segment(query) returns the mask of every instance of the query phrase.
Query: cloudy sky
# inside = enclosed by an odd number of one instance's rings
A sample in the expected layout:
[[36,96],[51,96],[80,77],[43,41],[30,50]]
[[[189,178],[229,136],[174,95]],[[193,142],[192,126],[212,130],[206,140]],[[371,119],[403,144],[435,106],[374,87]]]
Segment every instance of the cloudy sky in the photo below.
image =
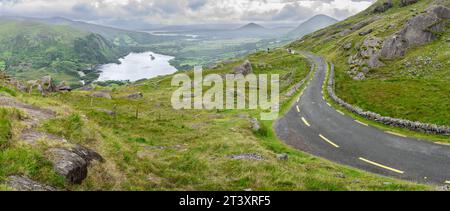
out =
[[338,19],[343,19],[364,9],[374,2],[374,0],[307,0],[309,1],[297,0],[0,0],[0,15],[15,16],[48,17],[61,16],[73,19],[100,23],[132,21],[138,21],[153,24],[182,24],[215,23],[234,23],[255,22],[262,23],[266,22],[270,23],[279,22],[298,22],[306,19],[316,14],[325,14]]

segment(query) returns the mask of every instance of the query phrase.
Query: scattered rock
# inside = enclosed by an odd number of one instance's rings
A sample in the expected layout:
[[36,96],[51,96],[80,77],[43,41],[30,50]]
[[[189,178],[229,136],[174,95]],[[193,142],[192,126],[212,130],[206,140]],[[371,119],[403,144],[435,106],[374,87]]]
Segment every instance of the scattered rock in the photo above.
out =
[[88,162],[82,158],[82,157],[75,153],[65,149],[56,148],[54,149],[50,149],[51,158],[49,159],[53,162],[54,170],[60,175],[65,177],[67,182],[71,184],[81,184],[83,180],[87,177],[88,169]]
[[408,6],[414,4],[418,2],[418,0],[401,0],[400,2],[400,6],[403,7]]
[[115,116],[116,114],[116,112],[110,110],[104,109],[97,109],[97,111],[104,113],[110,116]]
[[344,173],[340,172],[335,175],[337,178],[345,179],[346,177],[346,175]]
[[343,47],[343,49],[347,51],[351,49],[353,47],[353,43],[351,42],[346,43]]
[[396,27],[396,25],[394,24],[390,24],[385,28],[388,30]]
[[139,99],[144,97],[142,93],[140,92],[132,94],[131,94],[127,96],[127,98],[132,99]]
[[91,94],[90,96],[93,97],[99,98],[103,98],[111,100],[112,98],[110,92],[106,90],[101,90],[103,91],[98,91]]
[[237,114],[238,119],[239,118],[246,119],[250,117],[249,114],[244,114],[240,113],[242,114]]
[[381,17],[376,16],[376,17],[371,18],[367,20],[364,20],[353,25],[348,29],[346,29],[339,33],[340,36],[345,36],[353,32],[363,28],[364,27],[375,21],[376,21]]
[[11,188],[16,191],[58,191],[57,189],[46,185],[41,184],[26,177],[13,175],[14,176],[9,176],[7,180],[7,185]]
[[250,121],[252,124],[252,129],[254,132],[258,132],[261,128],[259,121],[255,118],[251,118]]
[[261,156],[256,154],[242,154],[238,155],[232,155],[228,157],[235,160],[252,160],[261,161],[265,159]]
[[362,73],[366,74],[369,73],[370,69],[367,67],[363,67],[362,69]]
[[450,186],[448,185],[444,185],[446,186],[441,186],[437,187],[437,189],[435,190],[440,191],[450,191]]
[[378,6],[374,9],[374,13],[383,13],[387,11],[388,10],[393,7],[393,5],[392,0],[389,0],[387,1],[382,4]]
[[21,140],[31,145],[36,145],[38,141],[43,140],[51,140],[56,141],[60,143],[68,143],[68,141],[62,138],[52,135],[36,131],[35,131],[31,129],[27,129],[23,131],[22,132],[20,139]]
[[40,83],[45,92],[52,92],[56,90],[55,87],[54,81],[53,81],[51,76],[45,76],[40,79]]
[[58,85],[56,86],[55,90],[58,92],[65,92],[69,91],[68,92],[72,91],[72,88],[71,87],[67,85],[65,81],[63,81]]
[[80,90],[85,91],[91,91],[95,88],[94,87],[92,84],[88,84],[80,88]]
[[285,153],[277,155],[277,159],[280,160],[285,161],[289,159],[289,155]]
[[380,60],[381,51],[380,50],[382,43],[381,39],[374,37],[370,37],[365,39],[359,48],[359,50],[356,55],[350,56],[348,60],[348,64],[350,65],[350,69],[347,73],[355,80],[363,80],[367,77],[364,76],[370,71],[370,68],[374,68],[379,67],[384,65]]
[[245,76],[246,75],[253,73],[252,65],[249,60],[246,60],[244,63],[239,66],[235,67],[234,70],[234,74],[241,74]]
[[373,32],[373,29],[369,29],[369,30],[362,32],[359,33],[360,36],[365,36]]
[[390,182],[383,182],[383,185],[388,186],[392,185],[392,183]]

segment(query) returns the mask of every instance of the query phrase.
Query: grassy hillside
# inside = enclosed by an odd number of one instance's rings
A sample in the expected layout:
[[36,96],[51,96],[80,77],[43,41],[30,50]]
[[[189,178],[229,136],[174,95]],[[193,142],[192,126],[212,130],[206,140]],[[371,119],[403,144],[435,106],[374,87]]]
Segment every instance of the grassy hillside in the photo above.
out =
[[[89,70],[93,65],[117,61],[121,51],[112,43],[101,36],[84,31],[78,30],[68,26],[58,25],[51,25],[25,20],[19,20],[4,18],[0,19],[0,63],[9,74],[24,80],[35,80],[48,74],[52,75],[56,80],[60,81],[64,80],[72,84],[78,84],[81,79],[77,71]],[[92,79],[93,75],[88,75],[86,80]]]
[[[4,181],[7,175],[16,174],[25,175],[40,182],[62,188],[74,190],[240,190],[248,189],[257,190],[426,190],[431,188],[377,176],[339,165],[293,150],[276,139],[271,129],[271,122],[263,122],[260,130],[254,132],[249,118],[258,116],[261,111],[193,110],[179,111],[172,109],[170,101],[171,94],[176,88],[170,86],[171,76],[165,76],[124,86],[99,87],[95,90],[110,90],[113,100],[88,97],[93,91],[80,91],[58,94],[45,98],[17,93],[17,98],[26,103],[56,111],[57,117],[38,124],[39,131],[63,137],[73,143],[82,144],[100,153],[106,159],[104,163],[93,163],[89,170],[88,178],[79,186],[67,185],[54,175],[43,152],[44,146],[32,149],[20,144],[21,117],[9,118],[15,129],[8,140],[9,144],[0,154],[0,181]],[[307,76],[309,68],[304,58],[288,54],[282,49],[269,54],[262,52],[219,65],[216,69],[207,70],[207,73],[230,73],[234,67],[249,58],[256,73],[281,73],[281,87],[284,92],[298,81]],[[252,154],[260,160],[236,160],[229,157],[243,154]],[[145,96],[141,99],[133,100],[125,97],[139,91]],[[288,160],[280,160],[276,157],[284,152],[289,155]],[[289,105],[290,99],[284,98],[283,105]],[[16,110],[6,110],[7,115],[12,115]]]
[[[439,22],[445,26],[443,31],[432,35],[437,38],[431,42],[412,46],[407,50],[405,55],[389,59],[379,58],[383,65],[369,69],[364,80],[354,80],[348,70],[355,67],[348,63],[350,57],[364,50],[363,41],[368,40],[384,40],[403,29],[411,19],[426,14],[424,11],[432,5],[437,4],[450,7],[449,1],[421,0],[414,4],[402,7],[399,0],[394,0],[391,7],[385,11],[375,10],[386,1],[379,1],[365,11],[344,21],[309,35],[304,38],[293,43],[291,47],[312,51],[325,56],[336,65],[336,80],[337,84],[336,91],[339,96],[345,100],[364,109],[376,112],[388,116],[441,125],[450,125],[450,80],[449,46],[450,29],[448,19]],[[375,48],[379,49],[383,45],[379,44]]]

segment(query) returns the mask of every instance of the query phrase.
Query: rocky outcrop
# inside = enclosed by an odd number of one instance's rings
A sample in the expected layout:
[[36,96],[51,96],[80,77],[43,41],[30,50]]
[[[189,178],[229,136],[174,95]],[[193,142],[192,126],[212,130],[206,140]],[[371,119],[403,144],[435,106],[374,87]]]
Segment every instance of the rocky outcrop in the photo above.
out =
[[400,6],[403,7],[411,5],[416,3],[420,0],[401,0],[400,2]]
[[49,158],[53,165],[55,171],[62,176],[65,177],[67,182],[71,184],[81,184],[83,180],[87,177],[88,171],[88,166],[94,161],[105,162],[102,156],[96,152],[80,145],[76,145],[69,148],[53,148],[49,149]]
[[30,179],[26,177],[14,175],[13,176],[9,176],[7,179],[7,186],[13,190],[16,191],[40,191],[38,192],[45,191],[58,191],[57,189],[37,182]]
[[365,36],[373,32],[373,29],[368,29],[370,30],[364,31],[359,33],[360,36]]
[[93,150],[80,145],[77,145],[70,149],[70,151],[78,155],[83,158],[83,159],[89,163],[95,161],[103,162],[105,161],[103,157],[98,153]]
[[80,184],[87,176],[88,170],[87,168],[89,163],[80,156],[75,153],[68,150],[59,148],[51,149],[49,152],[51,156],[51,160],[54,166],[54,169],[57,173],[66,178],[66,181],[72,184]]
[[49,146],[60,146],[59,148],[51,147],[47,150],[47,156],[53,165],[55,171],[62,176],[66,178],[67,182],[73,184],[79,184],[87,177],[88,167],[94,160],[101,162],[105,161],[99,154],[92,150],[82,146],[71,144],[71,142],[63,138],[42,132],[36,131],[35,127],[43,121],[56,117],[56,113],[52,111],[22,103],[14,98],[0,95],[0,106],[5,107],[12,107],[20,110],[26,113],[28,118],[22,120],[27,127],[20,132],[19,141],[32,147],[40,147],[39,143],[43,142]]
[[65,92],[69,91],[68,92],[72,91],[72,88],[68,85],[67,85],[65,81],[62,81],[60,84],[55,87],[55,90],[58,92]]
[[384,41],[383,46],[381,52],[382,57],[390,59],[404,56],[407,50],[411,47],[422,45],[428,43],[437,39],[436,33],[443,32],[448,22],[444,20],[448,20],[450,15],[450,11],[448,8],[441,6],[432,6],[424,13],[418,15],[408,20],[403,29],[393,35],[389,37]]
[[393,5],[392,0],[389,0],[387,1],[376,7],[375,6],[374,13],[383,13],[387,11],[388,10],[393,7]]
[[374,17],[370,18],[366,20],[361,21],[353,25],[349,28],[344,30],[339,33],[340,36],[345,36],[351,33],[361,29],[373,22],[378,20],[381,18],[377,16]]
[[411,130],[433,134],[444,135],[450,136],[450,127],[446,126],[439,126],[437,125],[418,122],[413,122],[413,121],[383,116],[379,114],[361,109],[346,102],[340,98],[336,95],[333,88],[334,86],[334,64],[331,64],[331,68],[327,85],[327,91],[329,95],[336,103],[350,111],[367,119],[391,126],[409,129]]
[[261,161],[265,159],[260,155],[254,154],[238,154],[240,155],[235,155],[227,156],[230,158],[234,160],[248,160]]
[[234,68],[234,74],[241,74],[245,76],[246,75],[253,73],[252,65],[250,61],[248,60],[247,59],[244,63]]
[[370,68],[374,68],[379,67],[384,65],[380,60],[381,51],[380,51],[382,43],[381,39],[374,37],[370,37],[365,39],[359,48],[358,52],[354,55],[349,57],[348,62],[350,69],[347,73],[355,80],[363,80],[367,77],[365,76],[370,70]]

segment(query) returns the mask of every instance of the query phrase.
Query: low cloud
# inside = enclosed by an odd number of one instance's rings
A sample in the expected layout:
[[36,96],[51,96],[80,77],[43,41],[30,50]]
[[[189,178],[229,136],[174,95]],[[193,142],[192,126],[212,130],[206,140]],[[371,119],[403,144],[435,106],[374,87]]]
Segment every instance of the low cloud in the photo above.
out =
[[202,23],[230,23],[255,21],[266,22],[296,22],[304,20],[314,15],[320,14],[324,14],[332,16],[338,19],[343,19],[360,11],[368,7],[375,0],[310,0],[306,1],[292,0],[0,0],[0,14],[12,16],[22,16],[43,17],[64,16],[72,19],[96,22],[117,22],[129,20],[138,20],[152,24],[179,24]]

